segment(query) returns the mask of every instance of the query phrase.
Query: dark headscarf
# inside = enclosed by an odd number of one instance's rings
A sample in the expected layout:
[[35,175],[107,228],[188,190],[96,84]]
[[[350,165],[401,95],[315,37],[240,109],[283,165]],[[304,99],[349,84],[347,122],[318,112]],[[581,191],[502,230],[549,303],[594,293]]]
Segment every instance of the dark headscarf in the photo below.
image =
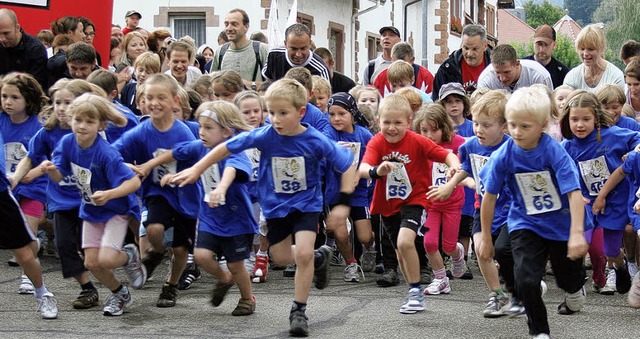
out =
[[335,105],[339,106],[350,112],[353,115],[355,123],[363,127],[367,128],[369,127],[369,123],[362,113],[358,108],[355,99],[351,95],[345,92],[340,92],[332,95],[327,104],[328,107]]

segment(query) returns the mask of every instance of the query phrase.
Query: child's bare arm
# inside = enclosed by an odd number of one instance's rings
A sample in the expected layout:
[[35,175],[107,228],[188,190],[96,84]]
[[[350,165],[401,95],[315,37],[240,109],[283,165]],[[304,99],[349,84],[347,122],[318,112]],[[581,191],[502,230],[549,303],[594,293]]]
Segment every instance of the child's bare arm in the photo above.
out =
[[94,192],[91,198],[97,206],[101,206],[105,205],[108,201],[119,198],[123,197],[134,192],[140,188],[141,182],[140,178],[137,176],[136,176],[124,181],[118,186],[114,188],[109,190],[99,191]]
[[584,235],[584,216],[585,212],[584,210],[585,206],[580,189],[567,193],[569,201],[571,217],[571,225],[568,243],[567,256],[569,259],[576,260],[585,256],[588,250],[589,246],[586,241]]
[[138,173],[143,175],[140,177],[144,180],[151,172],[157,166],[175,161],[172,151],[169,151],[151,159],[145,163],[136,166],[138,170],[133,170]]
[[[384,176],[386,175],[394,169],[395,165],[388,161],[383,161],[380,165],[376,166],[372,166],[366,163],[361,163],[359,167],[358,172],[362,178],[372,179]],[[375,168],[375,172],[371,171]]]
[[63,178],[64,177],[60,171],[58,169],[54,163],[48,160],[44,160],[40,165],[40,168],[41,166],[43,172],[48,174],[51,179],[59,183]]
[[427,199],[437,201],[441,200],[445,200],[449,198],[453,192],[456,186],[466,178],[468,177],[468,173],[462,170],[458,170],[451,179],[448,180],[444,185],[438,186],[431,186],[429,191],[427,194]]
[[491,229],[495,212],[495,208],[497,200],[497,195],[486,192],[483,197],[482,203],[480,209],[481,234],[482,238],[482,242],[480,247],[478,250],[478,256],[486,259],[494,257],[494,250],[491,233]]
[[195,183],[203,172],[209,167],[232,154],[228,149],[225,143],[218,145],[203,158],[191,167],[184,170],[176,174],[171,182],[174,184],[179,184],[180,187],[190,184]]
[[237,171],[235,167],[225,167],[224,171],[219,184],[214,190],[210,192],[209,201],[209,206],[213,208],[217,207],[220,205],[225,205],[226,201],[226,193],[228,189],[235,179]]
[[592,206],[592,212],[595,214],[599,213],[603,213],[606,205],[606,198],[611,191],[627,176],[622,170],[622,165],[613,172],[600,190]]

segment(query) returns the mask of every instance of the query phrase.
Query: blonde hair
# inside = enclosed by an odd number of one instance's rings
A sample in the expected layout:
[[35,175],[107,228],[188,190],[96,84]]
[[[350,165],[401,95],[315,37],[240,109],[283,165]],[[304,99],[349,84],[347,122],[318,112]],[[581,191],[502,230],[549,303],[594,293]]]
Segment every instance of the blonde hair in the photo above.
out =
[[596,137],[596,141],[601,141],[600,128],[606,128],[612,124],[612,120],[610,116],[603,111],[598,99],[595,95],[584,90],[575,90],[567,97],[565,106],[563,108],[561,117],[559,121],[560,128],[562,135],[565,139],[573,139],[573,132],[571,131],[569,119],[571,108],[586,108],[591,110],[594,116],[594,123],[595,127],[598,131]]
[[601,105],[606,105],[612,103],[618,103],[622,105],[626,103],[626,97],[622,89],[618,85],[612,84],[605,84],[599,87],[595,93],[596,96]]
[[560,113],[555,102],[555,100],[553,92],[548,86],[541,84],[534,84],[530,86],[536,88],[537,88],[545,92],[548,96],[551,103],[552,103],[550,111],[550,115],[552,119],[557,120],[559,117]]
[[505,115],[507,115],[511,112],[522,112],[530,114],[531,116],[541,124],[547,124],[550,118],[551,104],[548,94],[539,88],[531,87],[527,87],[516,90],[511,96],[507,102],[505,108]]
[[207,110],[215,113],[216,119],[212,119],[222,127],[230,129],[235,134],[244,131],[249,131],[253,128],[246,123],[239,110],[234,104],[226,101],[215,101],[211,102],[206,102],[201,104],[196,111],[196,118],[199,120],[201,114]]
[[130,32],[124,36],[121,46],[122,53],[120,57],[119,63],[131,67],[132,63],[127,53],[127,48],[130,42],[136,37],[141,39],[144,45],[146,50],[148,49],[147,41],[141,33],[135,32]]
[[635,120],[635,112],[632,106],[628,104],[624,104],[622,110],[622,114]]
[[372,108],[368,105],[364,104],[360,104],[356,106],[358,107],[358,109],[369,122],[370,123],[368,128],[371,133],[374,134],[378,132],[379,131],[379,127],[377,123],[376,122],[376,117],[374,116],[374,112]]
[[135,102],[136,100],[136,104],[139,108],[141,105],[141,100],[143,100],[144,99],[145,89],[146,84],[141,84],[137,86],[136,91],[136,97]]
[[69,107],[69,112],[70,116],[83,116],[97,120],[101,122],[112,122],[117,126],[122,127],[127,124],[127,119],[115,109],[114,104],[103,97],[92,93],[85,93],[74,99],[74,100]]
[[211,84],[223,84],[224,88],[231,92],[236,93],[243,91],[244,85],[241,75],[237,72],[233,70],[223,70],[218,72],[213,75],[211,80]]
[[472,115],[473,117],[484,116],[495,119],[502,124],[506,123],[505,112],[506,103],[509,99],[508,93],[502,90],[489,90],[477,100],[471,109]]
[[161,66],[160,58],[157,54],[153,52],[148,51],[144,52],[137,57],[134,63],[134,71],[135,73],[135,68],[142,67],[149,73],[156,73],[160,72]]
[[412,65],[407,62],[403,60],[395,60],[389,67],[387,73],[387,79],[390,84],[395,82],[408,81],[414,78],[414,70]]
[[182,116],[180,120],[187,120],[191,117],[192,111],[191,107],[189,103],[189,95],[187,91],[183,88],[181,86],[178,91],[179,104],[180,104],[179,108],[180,108],[182,112]]
[[212,78],[210,74],[204,74],[198,78],[188,86],[199,94],[203,99],[206,98],[208,99],[204,101],[209,101],[213,97]]
[[266,107],[265,99],[259,95],[256,91],[251,90],[247,91],[240,92],[235,98],[233,102],[240,111],[240,106],[243,101],[249,99],[253,99],[257,100],[261,110],[260,117],[260,126],[264,125],[263,113]]
[[420,132],[420,124],[423,122],[432,123],[435,129],[442,130],[442,142],[450,142],[455,134],[454,123],[450,116],[447,113],[443,106],[435,103],[429,103],[420,108],[416,114],[413,123],[413,128],[416,132]]
[[266,92],[264,97],[267,102],[267,107],[269,101],[280,100],[284,100],[292,104],[294,108],[299,109],[306,106],[308,93],[304,86],[299,82],[293,79],[283,78],[270,85]]
[[159,85],[164,88],[168,89],[172,97],[177,96],[180,88],[182,88],[175,78],[170,75],[162,73],[155,73],[150,76],[145,82],[146,86],[153,85]]
[[402,95],[393,94],[385,97],[381,102],[378,111],[379,118],[380,117],[389,111],[394,110],[404,112],[407,116],[407,118],[411,118],[413,112],[410,105],[408,100]]
[[356,101],[357,102],[358,101],[361,94],[365,92],[370,92],[375,93],[378,99],[378,104],[380,101],[380,93],[376,88],[369,86],[356,85],[356,86],[352,88],[349,92],[349,93]]
[[332,92],[332,90],[330,82],[325,78],[321,77],[317,75],[313,75],[312,78],[312,92],[316,93],[319,92],[326,95],[330,96]]
[[490,89],[486,87],[482,87],[475,90],[469,97],[470,108],[471,107],[482,97],[482,96],[490,91]]
[[604,56],[607,44],[606,43],[606,38],[603,29],[597,24],[591,24],[582,28],[582,29],[577,36],[575,42],[575,47],[578,51],[582,48],[592,48],[598,51],[601,56]]
[[[76,98],[85,93],[93,93],[98,92],[99,95],[106,97],[106,93],[96,85],[90,83],[85,80],[77,79],[69,80],[65,79],[61,79],[54,84],[49,90],[50,96],[52,100],[55,100],[55,95],[61,91],[65,90],[71,93]],[[51,130],[60,125],[60,121],[56,114],[52,114],[44,121],[43,127],[47,130]]]
[[417,112],[422,106],[423,102],[422,97],[414,87],[407,87],[399,89],[394,94],[400,95],[406,98],[410,105],[412,112]]

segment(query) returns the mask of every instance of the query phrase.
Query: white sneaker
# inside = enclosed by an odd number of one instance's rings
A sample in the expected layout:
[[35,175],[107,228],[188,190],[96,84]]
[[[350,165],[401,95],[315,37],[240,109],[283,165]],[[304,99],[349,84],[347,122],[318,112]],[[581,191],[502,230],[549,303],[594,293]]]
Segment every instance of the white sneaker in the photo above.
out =
[[541,298],[544,298],[548,290],[548,287],[545,281],[541,280],[540,284],[541,294]]
[[616,274],[615,270],[609,268],[609,272],[607,274],[607,279],[604,287],[600,288],[599,293],[603,295],[611,295],[615,294],[616,288]]
[[457,243],[457,249],[461,254],[462,252],[462,259],[460,262],[456,263],[453,259],[454,258],[451,259],[452,263],[452,267],[451,272],[453,276],[453,277],[458,278],[462,277],[466,271],[467,265],[466,267],[466,263],[464,260],[464,247],[461,243]]
[[635,277],[635,276],[638,271],[638,267],[636,263],[637,262],[628,262],[628,269],[629,273],[632,278]]
[[34,294],[35,292],[35,288],[33,284],[30,280],[26,275],[21,275],[20,280],[20,286],[19,284],[18,290],[19,294]]
[[404,303],[400,309],[400,313],[407,314],[414,314],[418,312],[424,311],[426,307],[426,302],[424,296],[421,292],[419,288],[411,288],[408,292],[407,297]]
[[451,292],[451,288],[449,282],[449,278],[445,277],[442,279],[434,279],[430,285],[426,288],[425,287],[424,294],[427,295],[431,295],[448,294]]
[[57,301],[54,296],[51,292],[47,292],[40,298],[36,298],[38,306],[38,312],[40,312],[43,319],[56,319],[58,315]]
[[360,278],[362,275],[362,280],[364,280],[364,274],[362,268],[356,263],[358,262],[355,262],[345,267],[343,274],[343,278],[345,282],[361,282]]

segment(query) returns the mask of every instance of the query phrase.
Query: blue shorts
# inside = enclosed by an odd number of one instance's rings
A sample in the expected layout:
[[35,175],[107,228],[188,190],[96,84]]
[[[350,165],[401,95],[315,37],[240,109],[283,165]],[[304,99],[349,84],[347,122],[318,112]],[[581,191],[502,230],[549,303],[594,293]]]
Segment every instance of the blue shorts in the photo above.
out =
[[312,231],[317,233],[318,231],[319,212],[301,212],[296,210],[283,218],[279,218],[267,219],[267,237],[271,245],[277,244],[285,239],[289,236],[292,236],[292,243],[295,243],[295,233],[299,231]]
[[223,255],[228,262],[233,262],[242,261],[249,258],[251,250],[252,250],[253,234],[246,234],[230,237],[218,236],[207,232],[199,231],[197,235],[196,248],[202,248],[213,251],[220,259]]

